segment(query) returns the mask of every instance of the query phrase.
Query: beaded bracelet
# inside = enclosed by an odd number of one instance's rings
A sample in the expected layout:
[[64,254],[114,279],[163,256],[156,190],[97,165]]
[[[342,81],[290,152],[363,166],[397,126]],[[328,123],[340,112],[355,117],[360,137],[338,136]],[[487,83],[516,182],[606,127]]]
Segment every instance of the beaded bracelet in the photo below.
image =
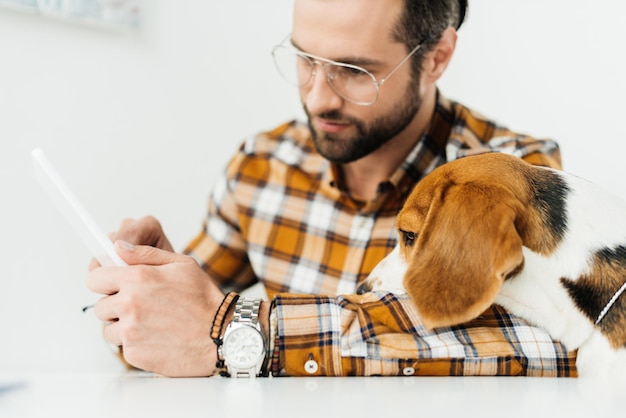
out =
[[218,359],[215,366],[220,370],[223,366],[223,359],[220,358],[219,353],[219,347],[222,345],[223,341],[221,337],[225,318],[233,305],[235,304],[239,297],[238,292],[228,292],[225,296],[218,308],[214,317],[210,336],[218,348]]

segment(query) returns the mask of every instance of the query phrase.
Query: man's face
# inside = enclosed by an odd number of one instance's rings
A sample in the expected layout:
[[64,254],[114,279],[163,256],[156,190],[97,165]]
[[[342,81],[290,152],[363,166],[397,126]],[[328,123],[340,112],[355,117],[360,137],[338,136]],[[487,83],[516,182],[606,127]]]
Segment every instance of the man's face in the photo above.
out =
[[[352,103],[337,95],[327,83],[324,72],[318,67],[314,78],[300,89],[300,94],[318,152],[331,161],[342,163],[355,161],[373,152],[404,130],[414,117],[420,107],[419,76],[412,77],[410,62],[406,62],[380,87],[378,100],[371,106],[363,106]],[[404,44],[394,41],[391,35],[402,9],[402,0],[387,1],[371,0],[295,0],[292,41],[305,52],[332,60],[360,66],[369,71],[379,80],[386,76],[409,52]]]

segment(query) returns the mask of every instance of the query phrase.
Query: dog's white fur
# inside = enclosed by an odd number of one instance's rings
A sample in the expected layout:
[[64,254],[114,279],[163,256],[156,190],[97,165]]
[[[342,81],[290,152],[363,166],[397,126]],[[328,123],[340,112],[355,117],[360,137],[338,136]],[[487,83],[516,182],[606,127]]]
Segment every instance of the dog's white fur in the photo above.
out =
[[[610,251],[626,247],[626,203],[584,180],[564,172],[530,165],[515,157],[493,153],[459,159],[438,168],[417,184],[397,218],[400,241],[397,247],[381,261],[359,288],[360,292],[379,289],[409,293],[427,327],[449,326],[475,318],[492,303],[500,304],[512,313],[546,329],[553,338],[562,342],[568,350],[578,350],[577,367],[580,376],[626,376],[626,293],[620,296],[598,325],[594,324],[599,314],[626,279],[626,260]],[[597,258],[600,250],[607,250],[616,257],[608,260]],[[485,214],[465,215],[465,211],[480,211],[484,207]],[[560,184],[563,190],[552,195],[552,183],[556,188]],[[451,220],[440,219],[447,215],[456,218]],[[536,193],[537,184],[545,190]],[[577,292],[578,300],[572,293],[572,287]],[[465,275],[468,269],[474,276]],[[488,257],[495,252],[493,260]]]

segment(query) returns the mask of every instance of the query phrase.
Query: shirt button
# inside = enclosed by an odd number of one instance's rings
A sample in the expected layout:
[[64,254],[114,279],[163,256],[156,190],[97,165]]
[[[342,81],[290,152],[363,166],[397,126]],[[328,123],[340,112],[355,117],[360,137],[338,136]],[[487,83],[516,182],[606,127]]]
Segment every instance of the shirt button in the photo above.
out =
[[405,367],[402,372],[403,372],[403,375],[407,376],[411,376],[415,374],[415,369],[412,367]]
[[307,362],[306,360],[304,367],[306,372],[310,374],[313,374],[317,372],[319,368],[318,364],[316,361],[312,360],[308,360]]

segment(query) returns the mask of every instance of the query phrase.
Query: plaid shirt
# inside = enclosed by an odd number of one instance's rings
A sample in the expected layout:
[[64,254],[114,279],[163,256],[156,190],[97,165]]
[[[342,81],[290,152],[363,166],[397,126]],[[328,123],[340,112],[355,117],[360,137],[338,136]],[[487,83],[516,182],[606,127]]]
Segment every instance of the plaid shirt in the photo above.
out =
[[412,368],[416,374],[482,374],[575,375],[575,357],[541,331],[495,307],[470,324],[431,333],[423,330],[408,300],[383,293],[374,293],[364,296],[352,295],[357,285],[396,244],[395,217],[415,183],[439,165],[463,156],[491,151],[511,153],[535,164],[560,168],[559,146],[551,140],[539,140],[515,133],[463,106],[438,95],[437,104],[429,129],[390,178],[379,185],[376,197],[368,202],[354,200],[342,186],[338,169],[316,152],[307,125],[296,121],[284,124],[272,131],[252,137],[244,142],[213,189],[204,228],[185,250],[225,290],[242,290],[260,281],[273,301],[274,343],[273,364],[274,374],[302,375],[401,374]]
[[320,296],[284,294],[276,295],[273,319],[277,330],[274,343],[272,369],[274,375],[313,376],[430,375],[477,375],[576,376],[575,353],[568,353],[563,345],[552,340],[545,330],[530,325],[523,320],[507,313],[501,306],[493,305],[476,319],[458,326],[427,330],[421,325],[415,308],[408,296],[377,291],[366,295]]

